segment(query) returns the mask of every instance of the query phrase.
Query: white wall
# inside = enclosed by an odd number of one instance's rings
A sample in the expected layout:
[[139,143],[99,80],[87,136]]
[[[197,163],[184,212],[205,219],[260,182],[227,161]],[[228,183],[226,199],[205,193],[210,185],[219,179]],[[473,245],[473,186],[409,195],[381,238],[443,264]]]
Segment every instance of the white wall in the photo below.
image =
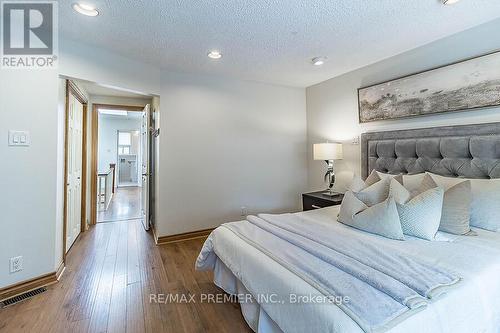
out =
[[161,91],[161,128],[160,141],[159,218],[157,222],[157,230],[159,235],[169,235],[218,226],[222,223],[241,219],[241,206],[247,206],[249,213],[295,211],[300,209],[300,195],[306,187],[306,156],[305,91],[301,89],[210,77],[169,73],[163,72]]
[[492,122],[500,121],[500,108],[485,109],[428,116],[408,119],[376,122],[360,125],[358,121],[357,88],[369,85],[476,56],[500,49],[500,19],[497,20],[388,59],[307,88],[308,159],[309,163],[308,182],[310,190],[325,188],[322,178],[324,171],[324,161],[312,161],[312,144],[329,140],[345,142],[344,149],[344,160],[339,162],[336,168],[342,182],[347,176],[348,171],[360,172],[360,146],[350,144],[353,138],[366,131],[389,130]]
[[59,45],[60,58],[59,59],[59,73],[62,75],[116,87],[146,94],[159,95],[160,81],[160,72],[159,68],[132,60],[105,50],[84,44],[75,42],[65,39],[61,39]]
[[[58,83],[57,72],[50,70],[33,71],[0,69],[0,170],[0,233],[1,237],[0,248],[0,288],[30,278],[54,271],[56,264],[56,206],[57,167],[58,121]],[[30,131],[32,143],[30,147],[7,147],[8,130],[25,130]],[[9,258],[23,255],[25,269],[19,273],[9,274]]]

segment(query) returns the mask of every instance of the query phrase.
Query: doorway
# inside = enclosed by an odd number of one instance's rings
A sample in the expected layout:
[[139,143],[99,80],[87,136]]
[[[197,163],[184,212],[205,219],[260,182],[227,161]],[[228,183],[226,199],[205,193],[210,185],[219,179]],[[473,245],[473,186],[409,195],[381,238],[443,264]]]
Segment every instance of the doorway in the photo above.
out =
[[142,136],[143,123],[149,116],[149,104],[144,107],[134,107],[119,105],[94,105],[97,122],[97,201],[96,206],[97,214],[96,223],[115,222],[143,219],[148,210],[148,184],[143,182],[143,166],[149,164],[149,156],[148,152],[149,142],[149,132],[146,136]]
[[[150,173],[152,137],[158,138],[159,130],[153,132],[154,116],[158,117],[160,101],[156,96],[78,79],[60,76],[59,85],[59,103],[62,145],[60,165],[62,225],[60,231],[62,256],[65,263],[67,254],[83,232],[97,224],[99,209],[111,208],[114,213],[101,217],[100,222],[128,221],[130,219],[140,220],[147,231],[152,223],[152,213],[149,208],[154,197],[151,193],[153,179]],[[99,166],[99,111],[110,114],[117,113],[137,120],[137,127],[116,127],[109,153],[115,158],[103,167]],[[123,172],[120,183],[117,178],[120,168],[119,157],[137,154],[135,158],[126,158],[124,162],[135,161]],[[118,136],[121,132],[127,133],[120,143]]]
[[86,153],[87,149],[86,138],[87,123],[86,119],[87,105],[88,101],[86,97],[71,80],[66,80],[65,113],[65,144],[64,173],[64,208],[63,237],[63,261],[65,258],[66,254],[79,236],[81,232],[85,230],[86,212],[86,168],[87,160]]

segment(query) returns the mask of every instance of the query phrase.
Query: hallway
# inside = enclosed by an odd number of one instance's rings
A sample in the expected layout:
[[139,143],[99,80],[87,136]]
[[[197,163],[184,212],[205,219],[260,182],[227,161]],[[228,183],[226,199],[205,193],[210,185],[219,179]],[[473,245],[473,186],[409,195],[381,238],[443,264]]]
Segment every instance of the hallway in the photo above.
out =
[[132,187],[117,187],[107,210],[98,212],[97,223],[104,222],[121,221],[141,218],[141,187],[136,186]]

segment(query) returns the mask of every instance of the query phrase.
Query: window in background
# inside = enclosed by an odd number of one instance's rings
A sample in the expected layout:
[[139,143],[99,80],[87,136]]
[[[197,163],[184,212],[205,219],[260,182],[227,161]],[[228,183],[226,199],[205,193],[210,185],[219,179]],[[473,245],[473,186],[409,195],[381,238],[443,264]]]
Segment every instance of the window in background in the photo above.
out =
[[126,155],[130,154],[131,148],[131,133],[129,132],[119,132],[118,135],[118,154],[121,155]]

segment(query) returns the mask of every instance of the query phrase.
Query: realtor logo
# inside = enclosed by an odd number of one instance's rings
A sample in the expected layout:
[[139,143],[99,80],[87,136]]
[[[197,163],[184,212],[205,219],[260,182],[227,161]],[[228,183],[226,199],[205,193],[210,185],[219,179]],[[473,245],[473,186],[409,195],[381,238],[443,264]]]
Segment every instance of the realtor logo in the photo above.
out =
[[1,35],[2,39],[1,44],[2,48],[1,53],[1,68],[55,68],[57,61],[57,1],[3,1],[1,3],[2,31]]

